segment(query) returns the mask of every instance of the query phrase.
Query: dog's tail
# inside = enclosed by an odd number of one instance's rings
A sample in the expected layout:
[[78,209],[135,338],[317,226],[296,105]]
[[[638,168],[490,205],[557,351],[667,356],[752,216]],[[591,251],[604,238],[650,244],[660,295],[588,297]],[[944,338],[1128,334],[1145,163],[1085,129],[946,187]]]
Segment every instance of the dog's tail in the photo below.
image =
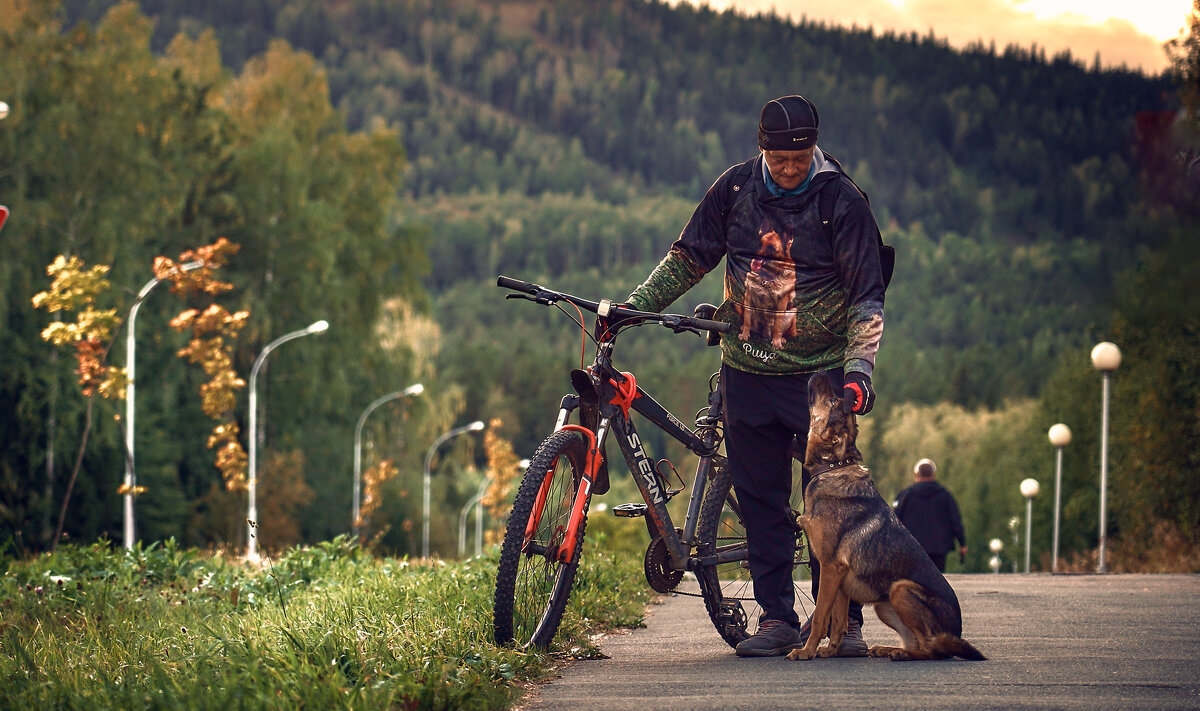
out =
[[943,654],[947,657],[955,656],[974,661],[982,661],[988,659],[968,642],[960,637],[947,633],[942,633],[933,638],[929,646],[932,651]]

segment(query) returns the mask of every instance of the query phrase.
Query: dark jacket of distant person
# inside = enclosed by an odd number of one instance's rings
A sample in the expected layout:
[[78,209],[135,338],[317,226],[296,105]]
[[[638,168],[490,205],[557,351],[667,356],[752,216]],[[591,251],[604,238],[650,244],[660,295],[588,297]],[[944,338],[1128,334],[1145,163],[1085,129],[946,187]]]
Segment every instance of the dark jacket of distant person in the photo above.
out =
[[937,481],[931,479],[916,482],[901,492],[896,502],[895,513],[927,552],[932,555],[944,555],[954,549],[957,540],[962,547],[966,545],[960,513],[954,497]]

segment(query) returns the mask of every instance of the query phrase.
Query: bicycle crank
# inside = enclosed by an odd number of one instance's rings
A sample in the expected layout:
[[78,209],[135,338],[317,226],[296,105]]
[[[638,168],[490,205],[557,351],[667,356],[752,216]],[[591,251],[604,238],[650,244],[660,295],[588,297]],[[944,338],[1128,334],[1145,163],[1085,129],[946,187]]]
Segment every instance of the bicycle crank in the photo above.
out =
[[645,553],[644,566],[646,578],[651,588],[657,592],[662,593],[672,592],[681,580],[685,571],[675,570],[670,567],[670,557],[667,545],[661,536],[655,536],[650,542]]

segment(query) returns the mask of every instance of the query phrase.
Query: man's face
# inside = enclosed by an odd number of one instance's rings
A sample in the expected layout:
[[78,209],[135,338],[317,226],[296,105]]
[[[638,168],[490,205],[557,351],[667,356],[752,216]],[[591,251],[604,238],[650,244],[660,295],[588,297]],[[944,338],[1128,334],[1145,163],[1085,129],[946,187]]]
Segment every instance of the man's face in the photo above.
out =
[[784,190],[791,190],[797,188],[807,176],[811,167],[815,150],[815,146],[802,150],[791,151],[779,150],[764,150],[763,155],[772,179]]

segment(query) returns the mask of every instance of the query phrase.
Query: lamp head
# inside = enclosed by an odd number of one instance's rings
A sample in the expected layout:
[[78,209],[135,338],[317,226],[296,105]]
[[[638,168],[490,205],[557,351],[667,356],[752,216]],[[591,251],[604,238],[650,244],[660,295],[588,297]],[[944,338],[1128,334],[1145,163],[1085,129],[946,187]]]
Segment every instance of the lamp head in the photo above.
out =
[[306,333],[311,334],[316,334],[324,332],[329,329],[329,322],[323,319],[312,324],[305,329]]
[[406,396],[417,395],[421,394],[424,390],[424,386],[420,383],[416,383],[403,390],[402,394]]
[[481,421],[476,421],[468,424],[468,430],[473,431],[480,431],[484,429],[486,425]]
[[1049,429],[1048,434],[1049,439],[1052,445],[1056,447],[1064,447],[1070,443],[1072,434],[1070,428],[1064,424],[1059,423],[1054,425]]
[[1003,547],[1003,541],[998,538],[992,538],[989,543],[989,548],[992,553],[998,554],[1002,551]]
[[1027,478],[1020,483],[1020,491],[1022,495],[1028,499],[1032,499],[1038,495],[1040,488],[1038,482],[1031,478]]
[[1101,342],[1095,346],[1091,352],[1091,359],[1095,368],[1100,371],[1109,372],[1116,370],[1119,366],[1121,361],[1121,353],[1119,348],[1114,344],[1110,342]]

